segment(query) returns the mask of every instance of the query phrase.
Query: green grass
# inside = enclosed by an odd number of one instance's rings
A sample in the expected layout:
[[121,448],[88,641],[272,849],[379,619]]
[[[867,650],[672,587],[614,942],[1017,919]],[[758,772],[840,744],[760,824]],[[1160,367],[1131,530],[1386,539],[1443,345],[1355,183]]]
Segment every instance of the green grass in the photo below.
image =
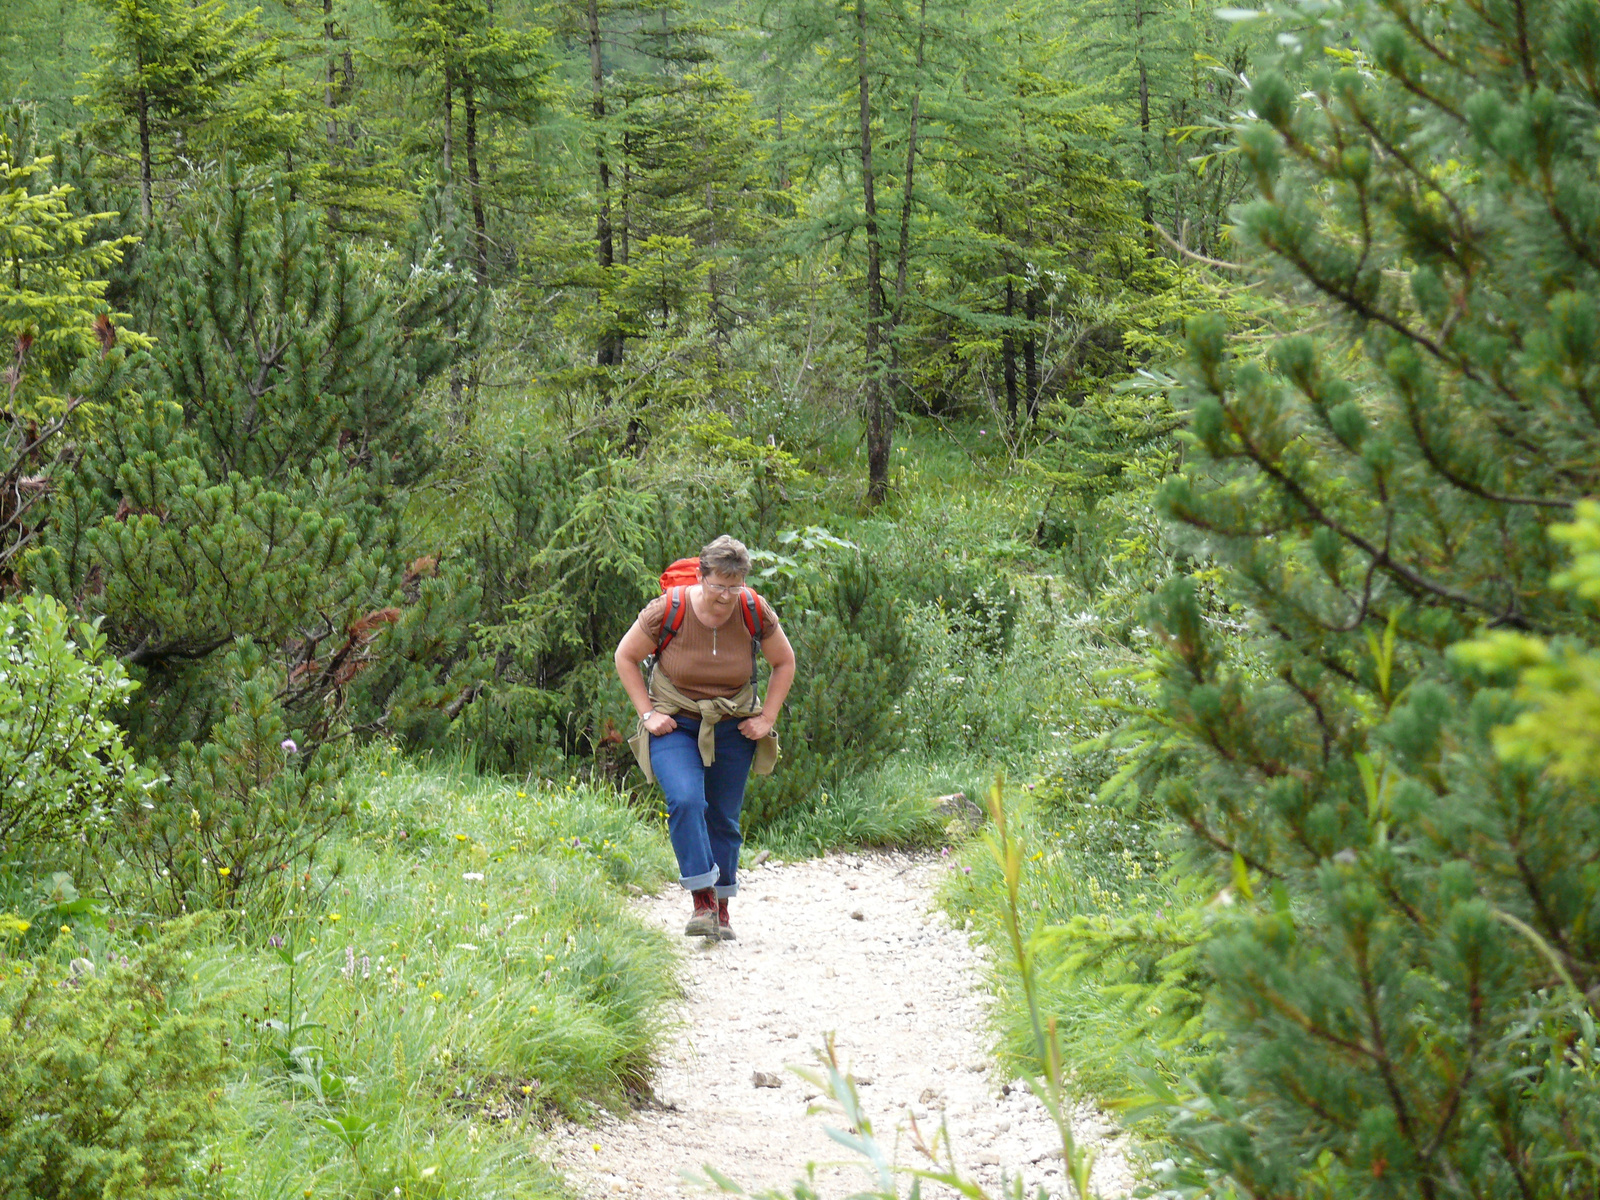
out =
[[944,837],[944,821],[934,811],[942,774],[927,762],[914,763],[897,758],[873,773],[845,781],[842,785],[817,797],[813,803],[789,809],[772,822],[751,834],[747,851],[765,848],[782,858],[804,858],[836,850],[925,847],[939,843]]
[[362,775],[358,827],[330,856],[343,856],[346,868],[321,904],[295,908],[283,925],[236,934],[195,955],[196,984],[202,993],[225,998],[238,1072],[222,1101],[234,1112],[229,1138],[207,1151],[228,1194],[246,1197],[530,1197],[560,1195],[559,1181],[532,1153],[528,1131],[558,1112],[583,1117],[600,1104],[619,1102],[645,1080],[661,1026],[662,1005],[675,994],[673,948],[622,909],[622,885],[653,889],[672,871],[663,834],[607,792],[576,784],[533,786],[476,778],[463,768],[416,766],[388,753],[374,757]]

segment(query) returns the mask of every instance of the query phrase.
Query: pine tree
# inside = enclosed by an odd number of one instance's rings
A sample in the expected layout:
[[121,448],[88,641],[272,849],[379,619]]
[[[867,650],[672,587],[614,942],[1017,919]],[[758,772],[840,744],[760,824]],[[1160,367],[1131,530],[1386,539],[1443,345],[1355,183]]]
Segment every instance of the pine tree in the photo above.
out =
[[16,586],[14,558],[34,542],[41,528],[53,471],[71,451],[63,434],[82,421],[81,405],[104,398],[115,385],[129,344],[142,341],[123,332],[121,349],[116,321],[125,318],[106,302],[106,273],[121,260],[133,237],[100,236],[101,227],[114,213],[73,211],[71,186],[50,181],[51,157],[37,158],[23,151],[28,127],[20,118],[16,131],[0,131],[0,278],[0,341],[10,361],[0,383],[5,389],[0,398],[0,595]]
[[1169,583],[1156,621],[1164,643],[1157,709],[1164,801],[1230,886],[1210,947],[1209,1028],[1226,1050],[1171,1107],[1170,1131],[1183,1150],[1170,1183],[1254,1197],[1568,1197],[1600,1189],[1600,1094],[1595,1020],[1600,986],[1600,779],[1497,753],[1492,732],[1519,713],[1509,675],[1469,671],[1450,650],[1487,626],[1594,645],[1593,603],[1548,582],[1562,557],[1550,534],[1600,482],[1600,195],[1593,183],[1600,156],[1600,5],[1349,3],[1282,8],[1297,37],[1282,68],[1258,75],[1237,140],[1259,194],[1238,220],[1293,306],[1322,320],[1320,333],[1284,331],[1260,358],[1229,344],[1220,319],[1191,323],[1191,459],[1164,491],[1166,510],[1221,562],[1221,592],[1255,637],[1230,654],[1210,599],[1192,578]]
[[[895,0],[819,0],[769,13],[772,55],[795,82],[804,107],[789,138],[793,155],[827,203],[800,216],[790,241],[798,247],[832,243],[850,252],[859,271],[859,307],[863,360],[859,375],[867,426],[868,500],[876,504],[886,497],[893,436],[895,390],[892,367],[895,324],[907,307],[896,267],[910,256],[909,238],[919,141],[913,130],[924,88],[959,87],[953,77],[929,69],[927,45],[960,42],[965,19],[952,5],[940,4],[933,10]],[[890,198],[898,186],[904,223],[892,219]],[[885,142],[898,143],[899,157],[885,153]]]
[[[239,643],[253,642],[273,657],[285,680],[280,698],[299,743],[309,749],[347,724],[395,723],[390,697],[414,712],[429,697],[444,705],[461,702],[474,668],[463,643],[474,592],[456,567],[442,566],[406,539],[403,511],[412,490],[436,460],[438,441],[420,407],[420,385],[449,366],[462,346],[440,345],[423,327],[412,337],[394,318],[402,297],[326,241],[320,221],[305,205],[258,195],[232,171],[206,198],[193,235],[160,236],[142,255],[136,310],[148,313],[157,344],[95,428],[73,472],[60,478],[48,544],[29,568],[30,579],[102,618],[113,645],[145,690],[127,720],[139,748],[165,757],[181,742],[202,743],[222,715],[230,686],[223,658]],[[466,314],[446,302],[410,314],[448,326]],[[436,269],[416,262],[400,274],[412,279]]]

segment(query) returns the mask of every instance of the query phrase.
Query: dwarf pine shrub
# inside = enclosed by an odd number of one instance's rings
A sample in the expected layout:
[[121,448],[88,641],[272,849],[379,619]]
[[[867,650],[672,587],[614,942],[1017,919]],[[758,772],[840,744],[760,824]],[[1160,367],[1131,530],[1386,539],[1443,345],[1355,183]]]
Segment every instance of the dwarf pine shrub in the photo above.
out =
[[1259,195],[1240,211],[1240,233],[1284,298],[1321,312],[1320,328],[1286,330],[1266,347],[1231,341],[1216,317],[1189,322],[1190,453],[1161,496],[1167,513],[1217,560],[1217,591],[1241,613],[1251,643],[1241,655],[1219,629],[1193,576],[1168,583],[1152,613],[1161,645],[1148,725],[1152,783],[1227,897],[1207,945],[1205,1026],[1228,1052],[1163,1096],[1174,1153],[1167,1180],[1176,1193],[1292,1197],[1565,1197],[1597,1193],[1596,995],[1600,995],[1600,790],[1591,772],[1563,775],[1498,751],[1494,729],[1516,722],[1522,702],[1506,680],[1465,671],[1450,650],[1490,626],[1572,646],[1596,641],[1593,605],[1550,581],[1563,562],[1551,531],[1600,487],[1598,147],[1591,133],[1600,119],[1600,6],[1593,3],[1451,5],[1348,2],[1285,5],[1287,63],[1257,72],[1237,141]]
[[258,647],[246,642],[223,662],[225,715],[202,745],[182,744],[166,778],[146,802],[125,809],[118,829],[129,861],[141,869],[144,896],[161,911],[174,912],[213,907],[236,909],[254,907],[273,892],[306,881],[323,842],[352,812],[344,781],[349,759],[340,746],[329,743],[304,752],[290,729],[280,699],[282,678]]

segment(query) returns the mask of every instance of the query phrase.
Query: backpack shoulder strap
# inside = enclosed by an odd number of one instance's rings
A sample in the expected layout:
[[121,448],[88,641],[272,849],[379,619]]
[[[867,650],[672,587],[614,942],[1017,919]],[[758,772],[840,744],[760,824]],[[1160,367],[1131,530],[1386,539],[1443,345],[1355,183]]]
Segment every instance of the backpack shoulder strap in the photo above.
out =
[[746,585],[740,588],[740,613],[747,631],[753,639],[760,641],[763,631],[763,626],[760,603],[756,593]]
[[658,659],[682,627],[685,618],[686,600],[685,589],[681,586],[674,586],[668,590],[668,604],[658,636],[655,653]]
[[758,687],[758,649],[763,630],[763,624],[759,599],[753,589],[745,586],[740,588],[740,615],[751,638],[751,684],[753,688]]

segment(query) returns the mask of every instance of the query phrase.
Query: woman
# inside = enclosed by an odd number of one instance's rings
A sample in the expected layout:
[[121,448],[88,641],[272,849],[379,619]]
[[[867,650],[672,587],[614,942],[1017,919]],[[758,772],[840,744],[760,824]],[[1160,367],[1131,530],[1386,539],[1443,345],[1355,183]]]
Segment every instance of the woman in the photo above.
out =
[[750,559],[744,544],[724,534],[700,551],[698,582],[683,589],[682,621],[646,677],[639,665],[656,653],[671,599],[670,591],[648,604],[618,646],[614,657],[618,674],[641,720],[633,744],[642,767],[660,783],[667,800],[669,837],[680,868],[680,884],[693,895],[693,909],[685,935],[733,940],[727,900],[738,892],[737,863],[742,841],[739,822],[746,783],[753,766],[769,772],[777,754],[773,730],[797,668],[793,650],[768,602],[749,592],[759,610],[759,649],[772,668],[764,705],[755,689],[754,640],[739,612]]

